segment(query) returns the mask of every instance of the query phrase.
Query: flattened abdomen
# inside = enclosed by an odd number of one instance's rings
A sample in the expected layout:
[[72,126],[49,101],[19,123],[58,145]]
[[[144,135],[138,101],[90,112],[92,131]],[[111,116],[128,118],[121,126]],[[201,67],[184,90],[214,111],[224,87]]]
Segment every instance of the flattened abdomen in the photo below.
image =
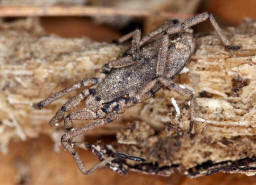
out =
[[151,81],[152,78],[154,78],[155,72],[155,66],[154,68],[153,63],[152,61],[150,62],[142,62],[136,65],[120,69],[116,69],[112,71],[106,77],[98,86],[96,89],[96,96],[99,96],[105,102],[109,102],[115,99],[125,95],[128,94],[131,96],[133,96],[139,92],[141,88],[145,86],[147,82]]

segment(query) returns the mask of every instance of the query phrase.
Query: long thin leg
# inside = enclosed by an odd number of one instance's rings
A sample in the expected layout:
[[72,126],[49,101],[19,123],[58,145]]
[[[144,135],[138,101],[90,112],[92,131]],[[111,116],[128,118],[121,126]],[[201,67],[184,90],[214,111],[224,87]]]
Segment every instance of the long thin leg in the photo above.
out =
[[[88,174],[94,171],[99,168],[111,163],[111,161],[117,158],[132,160],[140,162],[144,162],[144,159],[139,157],[126,155],[127,154],[117,153],[112,152],[111,156],[105,156],[103,161],[100,163],[96,165],[89,170],[86,170],[86,169],[78,154],[74,149],[73,147],[76,146],[80,146],[75,143],[72,143],[72,138],[73,138],[79,135],[85,134],[87,131],[113,121],[118,118],[118,113],[114,113],[112,112],[108,114],[106,118],[105,115],[100,115],[97,113],[87,108],[84,108],[84,109],[73,112],[72,112],[68,115],[66,117],[64,121],[67,132],[63,135],[62,139],[62,143],[64,147],[68,152],[72,154],[75,161],[79,168],[84,174]],[[98,119],[91,123],[79,128],[73,128],[72,125],[72,120],[92,120],[94,119]],[[127,102],[126,106],[130,106],[128,105],[133,103],[131,102]],[[125,103],[123,102],[115,102],[118,103]]]
[[[98,119],[94,121],[91,123],[79,128],[68,129],[66,133],[62,136],[61,141],[62,144],[66,151],[68,151],[73,157],[78,167],[83,174],[89,174],[98,169],[105,166],[107,164],[111,164],[111,163],[114,159],[119,158],[137,161],[138,162],[143,162],[146,160],[142,158],[141,157],[131,156],[121,153],[114,153],[114,152],[109,156],[104,157],[104,160],[88,170],[85,167],[85,166],[78,153],[75,151],[74,146],[82,146],[83,149],[91,149],[84,145],[77,145],[76,143],[72,143],[72,139],[77,136],[85,134],[88,131],[95,128],[100,127],[117,119],[118,115],[117,113],[109,113],[106,118],[102,119]],[[73,124],[70,124],[70,121],[77,119],[82,120],[92,119],[97,118],[97,115],[90,110],[86,109],[82,109],[84,110],[77,111],[72,113],[65,118],[66,126],[66,128],[71,128]],[[156,82],[155,80],[153,83],[148,84],[148,88],[147,86],[148,91],[144,93],[143,95],[144,91],[137,96],[138,100],[141,101],[148,98],[153,95],[150,92],[150,88],[153,88]],[[118,169],[113,170],[118,172]],[[129,103],[126,105],[129,106]]]
[[193,118],[195,118],[194,115],[195,115],[194,110],[195,105],[194,96],[192,92],[188,89],[187,88],[183,88],[181,85],[177,84],[170,80],[163,77],[160,77],[151,82],[147,84],[146,85],[146,86],[142,88],[143,90],[139,92],[136,98],[138,102],[142,102],[149,98],[159,89],[161,85],[157,84],[159,82],[164,86],[170,89],[170,90],[174,90],[183,95],[189,97],[190,107],[190,117],[191,121],[190,122],[189,129],[187,130],[187,134],[190,134],[193,128],[193,124],[196,119]]
[[141,39],[141,31],[137,29],[136,28],[131,44],[131,52],[133,61],[137,61],[138,57],[139,59],[140,48],[139,44]]
[[129,51],[132,56],[133,57],[129,56],[123,57],[116,60],[112,61],[109,63],[104,65],[102,72],[104,73],[108,73],[113,69],[126,67],[134,64],[134,62],[139,56],[139,45],[141,38],[141,31],[138,29],[135,30],[125,35],[118,39],[117,43],[123,43],[127,41],[132,38],[131,47],[130,51]]
[[[72,147],[73,145],[75,146],[85,150],[90,150],[98,156],[96,157],[100,157],[97,155],[101,154],[105,153],[104,152],[100,146],[96,145],[77,143],[72,143]],[[101,168],[107,165],[108,164],[110,164],[112,160],[116,159],[115,158],[110,156],[104,156],[100,155],[101,159],[104,158],[104,160],[95,165],[89,169],[87,170],[85,174],[89,174],[95,171],[96,170]],[[79,166],[83,165],[83,161],[82,163],[81,159],[79,165],[77,163],[75,163]],[[85,167],[84,168],[86,171]],[[98,151],[95,151],[96,150]],[[80,167],[79,168],[80,170]]]
[[126,56],[128,57],[123,57],[116,60],[114,60],[104,65],[102,69],[102,72],[106,74],[110,72],[113,69],[121,68],[130,66],[134,64],[134,62],[130,56]]
[[156,36],[164,32],[169,28],[173,26],[178,24],[179,22],[178,20],[174,19],[173,20],[169,20],[165,22],[162,26],[159,27],[147,34],[142,38],[140,42],[140,46],[144,45],[145,43],[149,41]]
[[161,76],[156,79],[150,82],[143,87],[136,97],[136,98],[138,102],[142,102],[149,98],[154,94],[155,90],[157,91],[160,87],[162,85],[157,84],[159,82],[164,86],[170,89],[170,90],[174,90],[183,95],[189,97],[190,107],[190,117],[191,119],[188,131],[187,132],[188,134],[191,133],[191,132],[193,128],[193,124],[196,119],[194,119],[195,117],[194,106],[195,108],[196,103],[194,99],[194,95],[193,92],[188,89],[181,86],[182,85],[177,84],[170,80],[162,76]]
[[141,35],[141,31],[138,29],[137,29],[132,32],[131,32],[126,35],[125,35],[118,40],[119,43],[122,43],[130,39],[131,37],[132,39],[131,46],[131,50],[132,60],[135,61],[136,61],[139,56],[140,47],[139,43],[140,45]]
[[134,37],[134,35],[139,34],[137,33],[141,31],[137,29],[121,37],[117,40],[119,44],[120,43],[123,43]]
[[59,125],[59,121],[63,118],[66,112],[70,110],[77,105],[90,94],[90,90],[86,89],[82,91],[82,92],[77,95],[73,97],[62,106],[56,113],[54,117],[50,120],[49,124],[52,126],[57,126]]
[[70,114],[65,117],[64,121],[64,125],[66,129],[67,130],[71,130],[73,128],[72,121],[73,120],[92,120],[100,118],[98,114],[87,108],[84,108],[84,109],[73,112],[70,113]]
[[34,108],[41,109],[43,108],[57,99],[70,92],[74,90],[78,89],[82,87],[89,87],[98,83],[98,79],[96,78],[87,78],[85,79],[84,79],[80,82],[58,92],[52,95],[46,99],[38,103],[35,103],[33,106]]
[[182,24],[178,24],[175,26],[169,28],[166,32],[169,34],[173,34],[181,32],[185,30],[186,29],[198,24],[207,20],[208,19],[209,19],[212,25],[220,38],[222,42],[226,48],[231,49],[239,49],[239,47],[234,46],[230,46],[230,42],[229,41],[224,34],[222,30],[219,26],[214,17],[210,14],[206,12],[204,12],[192,18],[185,20]]
[[68,131],[62,136],[61,141],[61,142],[63,146],[73,157],[77,165],[83,174],[88,174],[103,166],[107,163],[107,160],[104,164],[104,162],[101,162],[101,164],[97,165],[89,170],[86,170],[86,169],[79,155],[75,150],[73,147],[71,142],[72,138],[76,137],[76,136],[85,134],[88,131],[95,128],[100,127],[106,124],[111,122],[116,119],[118,115],[116,114],[109,114],[109,116],[108,117],[104,119],[100,119],[96,120],[91,123],[79,128],[75,128],[69,131]]
[[181,86],[182,85],[177,84],[170,80],[163,77],[162,77],[160,78],[159,79],[160,83],[163,84],[163,85],[171,90],[174,90],[183,95],[189,97],[190,107],[190,115],[191,119],[190,126],[188,132],[189,134],[192,131],[194,119],[195,118],[194,115],[195,115],[194,108],[196,103],[194,99],[194,95],[193,92],[188,89]]
[[229,46],[230,44],[229,40],[227,39],[222,30],[215,19],[212,15],[213,14],[210,14],[206,12],[205,12],[203,13],[202,13],[190,19],[186,20],[183,24],[185,28],[185,29],[198,24],[207,20],[208,19],[209,19],[216,32],[225,46]]
[[233,49],[235,50],[241,48],[238,46],[230,46],[230,42],[229,41],[224,34],[222,30],[219,26],[214,17],[210,14],[206,12],[205,12],[186,20],[182,23],[181,24],[177,22],[170,22],[170,21],[164,24],[164,25],[149,33],[141,39],[140,46],[144,45],[147,42],[156,36],[164,32],[166,32],[169,34],[173,34],[181,32],[185,30],[186,29],[205,21],[208,19],[209,19],[211,23],[221,40],[224,45],[228,49]]
[[120,159],[132,160],[138,162],[143,162],[146,160],[140,157],[132,156],[126,154],[120,153],[115,153],[117,152],[113,151],[113,148],[103,144],[91,145],[93,144],[78,143],[76,142],[72,144],[76,145],[75,146],[85,150],[91,150],[91,152],[95,154],[98,158],[98,159],[102,161],[89,170],[87,171],[91,171],[87,173],[90,173],[95,170],[107,165],[110,169],[120,174],[127,174],[128,170],[126,164],[127,163],[123,160],[117,160]]

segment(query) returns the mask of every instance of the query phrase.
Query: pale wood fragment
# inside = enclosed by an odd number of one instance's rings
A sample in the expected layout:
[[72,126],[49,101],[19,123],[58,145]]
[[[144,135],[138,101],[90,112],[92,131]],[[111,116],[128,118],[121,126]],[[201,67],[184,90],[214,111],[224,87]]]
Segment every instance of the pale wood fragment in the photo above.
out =
[[[255,134],[256,130],[255,126],[256,76],[256,51],[256,24],[252,20],[247,20],[237,28],[227,28],[227,34],[233,45],[241,45],[243,49],[236,51],[226,51],[215,34],[211,34],[197,38],[198,47],[190,63],[178,77],[176,81],[194,91],[197,104],[196,111],[198,119],[206,121],[196,123],[191,135],[183,135],[189,127],[189,102],[177,93],[164,90],[159,91],[155,97],[128,110],[119,121],[112,124],[107,128],[94,131],[87,135],[117,134],[118,144],[114,145],[117,151],[145,158],[148,162],[157,162],[161,166],[169,166],[175,164],[186,173],[208,161],[217,164],[228,161],[237,161],[243,159],[252,159],[256,155]],[[50,35],[45,35],[39,25],[30,21],[11,24],[1,23],[0,40],[0,131],[0,140],[2,151],[6,151],[8,141],[15,139],[20,139],[24,140],[29,137],[37,137],[42,133],[50,135],[57,143],[63,130],[49,127],[47,123],[61,105],[74,94],[60,100],[41,111],[33,109],[31,105],[36,102],[61,89],[79,81],[86,77],[95,76],[95,71],[99,70],[102,65],[117,57],[122,51],[124,47],[111,44],[94,42],[84,38],[72,39],[66,39]],[[171,98],[175,99],[180,110],[180,117],[176,116],[177,108],[172,105]],[[244,171],[239,170],[230,171],[251,174],[256,172],[252,168]],[[120,130],[125,125],[130,126],[135,124],[133,131],[129,128]],[[202,169],[197,175],[208,174],[207,169]],[[255,166],[254,162],[248,162],[247,166]],[[172,171],[162,173],[166,175]]]

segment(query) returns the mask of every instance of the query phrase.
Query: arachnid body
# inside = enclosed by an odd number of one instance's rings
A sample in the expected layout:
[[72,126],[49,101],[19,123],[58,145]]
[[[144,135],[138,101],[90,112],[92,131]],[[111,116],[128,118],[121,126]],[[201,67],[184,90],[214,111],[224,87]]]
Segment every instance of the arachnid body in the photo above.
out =
[[[193,93],[189,90],[177,84],[172,81],[175,76],[179,74],[189,60],[195,49],[195,44],[192,31],[190,27],[209,19],[221,40],[224,46],[228,49],[239,49],[239,47],[231,46],[224,34],[211,14],[206,13],[202,13],[181,23],[175,20],[169,21],[160,27],[141,38],[141,32],[136,30],[120,38],[119,43],[132,39],[130,48],[124,53],[122,57],[105,65],[102,70],[105,74],[105,78],[101,79],[93,78],[86,79],[68,88],[56,93],[34,106],[41,109],[53,101],[71,91],[79,88],[86,87],[83,91],[72,98],[60,108],[50,122],[51,125],[57,126],[62,119],[64,119],[64,125],[66,129],[66,133],[62,137],[61,141],[64,147],[73,157],[82,173],[88,174],[99,168],[107,165],[115,171],[122,173],[124,171],[118,165],[114,167],[112,162],[121,159],[128,159],[140,162],[144,160],[140,157],[128,156],[124,154],[114,153],[108,158],[101,158],[102,162],[89,170],[86,169],[78,154],[74,149],[75,143],[72,143],[72,139],[77,136],[81,135],[94,128],[102,126],[115,120],[128,108],[149,98],[160,89],[164,87],[171,90],[173,89],[187,97],[189,97],[191,114],[191,124],[189,132],[191,130],[194,116],[194,104]],[[72,120],[91,120],[91,122],[79,128],[73,128]],[[86,99],[85,107],[80,110],[72,112],[65,116],[65,113],[71,110],[84,99]],[[86,145],[88,149],[94,150],[90,145]]]

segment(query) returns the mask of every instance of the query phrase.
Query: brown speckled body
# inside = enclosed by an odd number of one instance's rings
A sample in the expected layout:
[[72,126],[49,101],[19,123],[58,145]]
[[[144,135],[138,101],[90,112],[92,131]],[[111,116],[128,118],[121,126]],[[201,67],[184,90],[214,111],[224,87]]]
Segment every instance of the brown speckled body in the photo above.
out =
[[[95,109],[95,105],[101,106],[105,103],[115,102],[117,99],[126,95],[130,98],[135,96],[142,91],[142,87],[143,88],[151,81],[157,77],[156,70],[158,55],[158,49],[160,44],[159,39],[153,42],[142,48],[139,58],[133,65],[123,68],[113,69],[96,87],[96,93],[92,97],[88,97],[86,106]],[[170,36],[170,44],[168,50],[168,54],[165,71],[166,76],[171,79],[181,71],[189,60],[195,48],[195,43],[190,29],[189,31],[181,34],[177,34],[173,36]],[[154,87],[155,91],[159,90],[162,84],[156,83]],[[100,96],[100,103],[96,100],[96,96],[98,99]],[[129,51],[123,54],[125,55],[129,54]]]

